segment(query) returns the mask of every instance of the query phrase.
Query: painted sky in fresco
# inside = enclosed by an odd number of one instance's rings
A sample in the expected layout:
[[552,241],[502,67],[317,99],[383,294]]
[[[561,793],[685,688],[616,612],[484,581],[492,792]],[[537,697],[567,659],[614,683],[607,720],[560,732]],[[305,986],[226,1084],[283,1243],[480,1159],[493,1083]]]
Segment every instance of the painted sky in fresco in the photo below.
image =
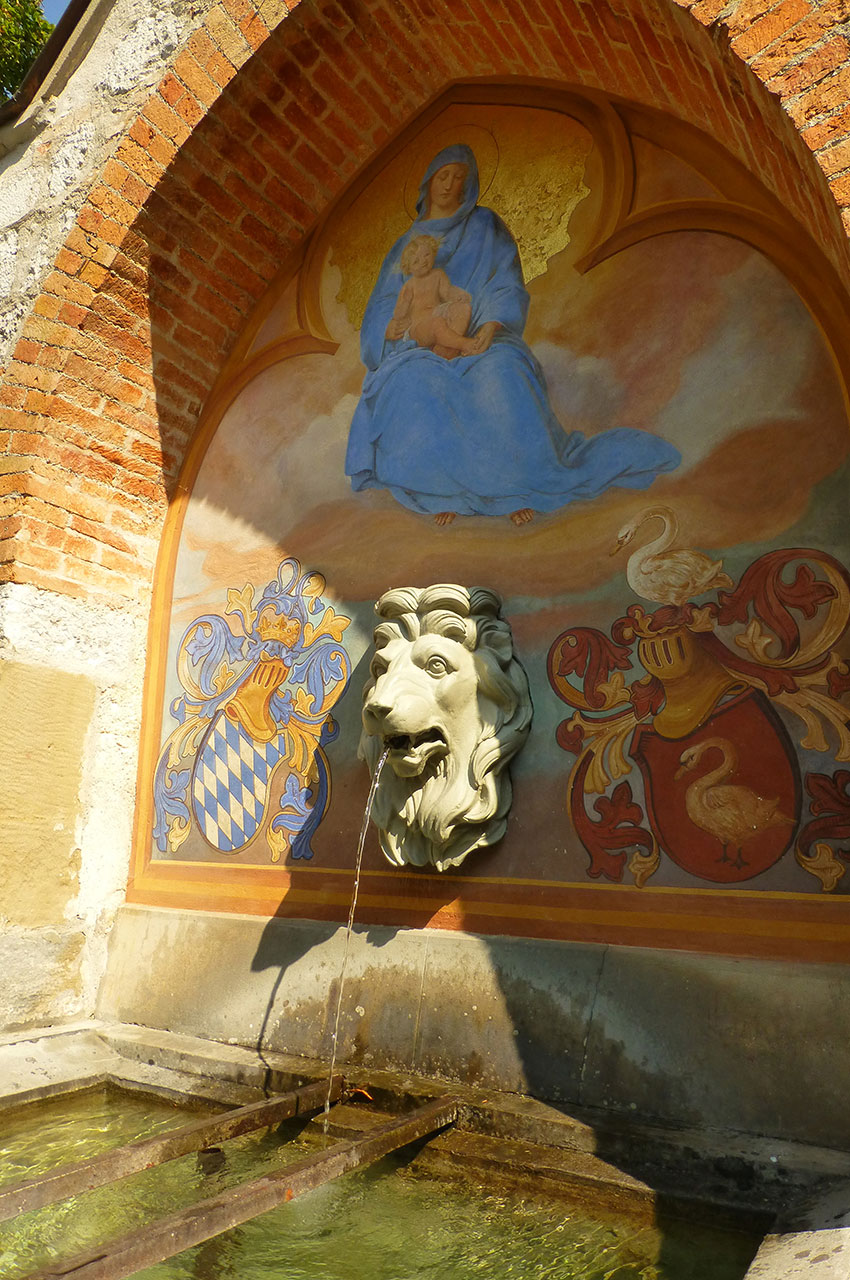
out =
[[618,425],[658,432],[682,450],[683,465],[642,494],[614,490],[518,529],[505,519],[462,517],[446,530],[402,508],[385,492],[352,495],[343,468],[348,428],[362,381],[357,335],[336,297],[335,267],[329,268],[324,292],[329,326],[341,345],[335,356],[309,355],[273,367],[254,379],[228,411],[203,464],[185,525],[176,594],[190,610],[216,584],[264,577],[275,567],[282,549],[320,567],[332,591],[357,600],[371,600],[391,581],[486,580],[509,597],[615,593],[623,588],[624,563],[608,555],[621,525],[637,511],[661,501],[679,514],[683,544],[732,552],[739,545],[772,543],[803,517],[814,487],[835,470],[847,453],[846,424],[838,382],[818,330],[795,293],[771,264],[740,242],[704,233],[681,233],[643,242],[581,277],[566,252],[551,260],[546,274],[532,282],[526,338],[543,365],[554,410],[565,429],[593,433]]

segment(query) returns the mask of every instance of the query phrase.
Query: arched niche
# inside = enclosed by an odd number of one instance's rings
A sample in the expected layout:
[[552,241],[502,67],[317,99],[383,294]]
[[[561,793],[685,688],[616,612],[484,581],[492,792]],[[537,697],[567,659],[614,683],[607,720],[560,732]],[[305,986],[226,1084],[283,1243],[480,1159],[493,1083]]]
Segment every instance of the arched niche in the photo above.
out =
[[[353,856],[369,779],[357,758],[359,708],[376,596],[389,587],[446,581],[489,586],[501,592],[536,705],[531,739],[514,772],[515,800],[505,840],[448,877],[389,870],[370,846],[360,919],[369,922],[751,954],[845,958],[850,930],[842,899],[844,865],[834,841],[845,807],[848,579],[846,573],[847,299],[826,257],[753,176],[706,136],[670,117],[602,94],[520,82],[459,84],[447,91],[366,165],[283,269],[249,322],[205,410],[168,515],[157,569],[131,901],[340,920],[347,914]],[[345,444],[364,378],[359,341],[363,312],[385,253],[411,223],[419,180],[429,160],[451,140],[471,145],[482,173],[479,203],[502,216],[517,245],[530,302],[523,340],[539,362],[560,427],[595,438],[614,428],[640,429],[665,440],[682,458],[639,492],[613,482],[594,498],[570,501],[523,524],[477,512],[443,527],[378,486],[353,494],[345,473]],[[634,549],[655,537],[663,518],[639,526],[641,517],[659,508],[679,524],[673,547],[716,568],[681,592],[640,579]],[[697,799],[712,784],[762,799],[751,837],[700,825]],[[275,600],[291,598],[285,615],[316,662],[290,663]],[[226,764],[234,723],[251,742]],[[261,654],[279,665],[261,669],[276,702],[256,688]],[[412,457],[426,456],[427,444],[405,423]],[[611,555],[629,526],[640,527],[633,548]],[[812,825],[825,804],[834,826]]]

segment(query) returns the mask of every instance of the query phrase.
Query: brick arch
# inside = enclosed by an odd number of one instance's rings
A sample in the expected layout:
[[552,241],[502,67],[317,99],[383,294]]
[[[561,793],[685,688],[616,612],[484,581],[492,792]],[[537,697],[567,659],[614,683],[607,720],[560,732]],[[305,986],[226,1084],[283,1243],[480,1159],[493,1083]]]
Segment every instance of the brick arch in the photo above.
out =
[[438,5],[429,0],[367,0],[355,7],[332,0],[306,0],[271,28],[250,0],[221,0],[189,41],[94,183],[17,344],[2,394],[8,417],[6,491],[22,495],[5,525],[4,577],[74,594],[145,597],[161,523],[197,418],[244,323],[288,255],[374,151],[453,80],[531,76],[601,90],[674,114],[713,135],[778,197],[793,218],[808,226],[845,281],[849,274],[842,201],[850,202],[850,182],[840,166],[850,159],[850,106],[845,81],[846,38],[835,29],[845,6],[831,0],[684,4],[677,0],[533,0],[499,9],[474,0]]

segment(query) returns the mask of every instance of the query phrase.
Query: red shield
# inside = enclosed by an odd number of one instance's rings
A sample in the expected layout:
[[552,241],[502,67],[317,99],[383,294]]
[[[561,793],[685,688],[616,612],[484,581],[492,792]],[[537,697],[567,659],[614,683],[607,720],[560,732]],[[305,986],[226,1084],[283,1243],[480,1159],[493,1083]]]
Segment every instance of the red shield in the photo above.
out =
[[638,725],[629,748],[644,777],[647,818],[663,850],[684,870],[704,880],[727,884],[751,879],[774,865],[790,846],[800,817],[801,791],[795,756],[786,730],[764,695],[751,689],[722,704],[708,720],[684,739],[665,739],[647,725]]

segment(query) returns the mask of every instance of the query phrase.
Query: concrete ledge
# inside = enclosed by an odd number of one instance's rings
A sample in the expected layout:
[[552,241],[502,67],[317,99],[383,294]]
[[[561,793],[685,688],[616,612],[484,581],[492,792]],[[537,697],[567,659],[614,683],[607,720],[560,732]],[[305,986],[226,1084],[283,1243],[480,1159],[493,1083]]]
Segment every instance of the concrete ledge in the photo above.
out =
[[[850,985],[845,968],[729,959],[633,949],[476,937],[433,930],[354,929],[346,972],[338,1063],[407,1072],[546,1099],[552,1102],[702,1130],[735,1131],[850,1150],[845,1046],[850,1038]],[[327,924],[128,906],[119,911],[98,1011],[102,1017],[268,1051],[329,1059],[333,1016],[344,951],[344,929]]]
[[845,1181],[805,1203],[794,1214],[785,1214],[776,1231],[766,1237],[747,1273],[746,1280],[806,1280],[846,1280],[850,1272],[850,1181]]
[[[373,1106],[402,1110],[449,1091],[460,1095],[462,1108],[457,1135],[436,1144],[423,1166],[440,1175],[461,1164],[498,1174],[500,1161],[510,1158],[504,1174],[516,1181],[518,1160],[528,1162],[530,1178],[540,1173],[540,1195],[606,1196],[606,1202],[654,1205],[679,1196],[689,1214],[703,1213],[707,1222],[726,1212],[743,1220],[784,1206],[776,1230],[765,1238],[746,1280],[792,1280],[797,1276],[821,1280],[846,1280],[850,1250],[850,1155],[834,1150],[725,1133],[652,1126],[604,1112],[573,1113],[530,1098],[360,1066],[348,1070],[350,1084],[368,1086]],[[0,1037],[0,1108],[103,1083],[235,1105],[326,1077],[328,1062],[135,1026],[95,1021],[18,1033]]]

